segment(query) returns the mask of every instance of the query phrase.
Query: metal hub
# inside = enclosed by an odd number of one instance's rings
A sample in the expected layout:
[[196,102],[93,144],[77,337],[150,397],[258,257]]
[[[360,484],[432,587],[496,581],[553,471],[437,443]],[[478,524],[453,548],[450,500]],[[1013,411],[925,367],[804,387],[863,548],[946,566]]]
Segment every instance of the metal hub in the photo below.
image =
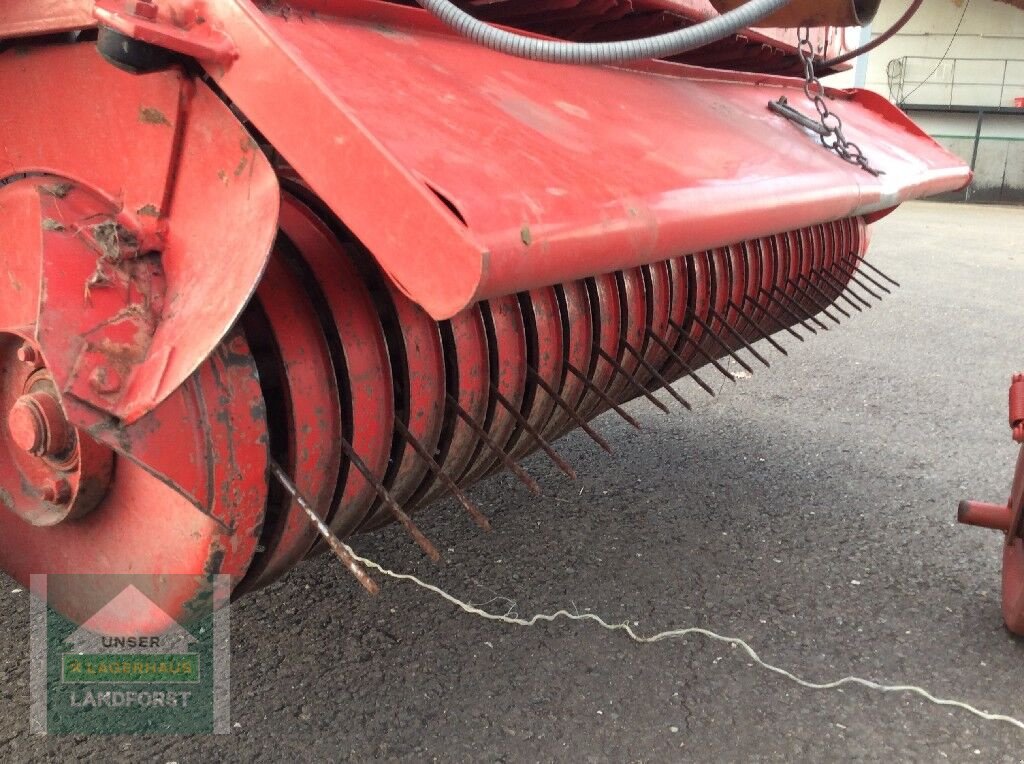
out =
[[94,508],[106,494],[113,468],[113,453],[88,437],[82,437],[68,421],[57,390],[38,347],[31,339],[17,334],[0,333],[0,412],[5,412],[6,426],[0,435],[0,504],[32,525],[49,526],[82,517]]

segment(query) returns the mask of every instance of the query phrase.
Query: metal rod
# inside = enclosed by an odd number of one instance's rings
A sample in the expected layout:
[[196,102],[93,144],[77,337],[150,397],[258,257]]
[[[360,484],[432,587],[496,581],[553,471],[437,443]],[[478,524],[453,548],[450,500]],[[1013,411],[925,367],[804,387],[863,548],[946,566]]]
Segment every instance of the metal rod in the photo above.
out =
[[282,486],[305,513],[310,521],[337,557],[363,588],[372,595],[377,595],[379,591],[379,586],[368,574],[364,568],[356,561],[342,542],[334,535],[323,521],[316,513],[311,504],[299,490],[280,465],[272,459],[269,465],[271,472]]
[[601,390],[584,374],[570,362],[566,362],[567,364],[566,368],[575,376],[583,382],[587,389],[594,392],[599,398],[604,403],[617,413],[625,421],[636,429],[641,430],[642,428],[639,422],[625,411],[622,407],[610,398],[605,392]]
[[571,479],[575,480],[577,476],[575,470],[561,457],[529,422],[527,418],[514,406],[505,397],[493,383],[490,389],[495,398],[513,417],[523,428],[541,447],[556,466]]
[[[734,352],[732,348],[719,337],[713,330],[710,325],[703,320],[693,309],[688,312],[708,334],[745,370],[750,374],[753,374],[753,369],[740,357]],[[714,312],[713,308],[709,305],[709,312]]]
[[661,346],[689,377],[713,398],[716,394],[714,389],[698,376],[694,370],[663,340],[659,337],[651,330],[647,330],[648,336]]
[[659,400],[656,398],[650,390],[642,385],[620,364],[598,345],[596,343],[593,347],[600,357],[607,361],[615,370],[618,373],[623,376],[642,394],[650,401],[665,413],[670,413],[669,409]]
[[531,366],[527,365],[527,370],[534,380],[579,427],[596,443],[609,454],[614,454],[607,441],[586,422],[573,407],[558,394],[543,378],[539,372]]
[[[826,271],[822,271],[821,276],[835,289],[839,290],[838,295],[859,312],[863,312],[862,304],[869,309],[873,306],[852,289],[849,283],[844,284]],[[856,297],[857,301],[852,300],[849,295]]]
[[[751,326],[760,334],[761,338],[768,342],[783,355],[788,356],[788,352],[767,332],[750,316],[744,312],[742,308],[734,303],[731,298],[727,300],[727,304],[741,316]],[[770,316],[777,325],[785,329],[785,325],[780,322],[773,316],[765,314]],[[745,295],[745,300],[750,298]]]
[[339,437],[338,440],[345,455],[373,488],[379,497],[428,557],[435,562],[440,561],[441,556],[437,549],[414,523],[407,513],[401,509],[384,486],[379,482],[365,463],[358,455],[350,443],[343,437]]
[[411,445],[413,449],[434,474],[456,498],[479,527],[486,531],[492,530],[488,519],[434,459],[419,440],[411,433],[405,423],[396,417],[395,426],[402,438]]
[[706,352],[699,342],[685,332],[681,326],[676,323],[670,318],[668,323],[680,333],[685,342],[690,343],[694,348],[704,359],[710,363],[724,376],[731,381],[736,382],[734,375],[722,366],[719,361]]
[[[771,293],[764,289],[759,287],[759,292],[767,297],[771,302],[779,307],[792,319],[797,323],[801,324],[804,328],[814,334],[818,332],[812,327],[806,324],[805,320],[793,312],[784,304],[775,298]],[[795,334],[791,327],[790,332]],[[802,337],[799,338],[803,341]],[[777,288],[773,286],[773,289]]]
[[[853,318],[850,314],[838,304],[838,299],[841,295],[848,302],[852,302],[842,293],[846,290],[842,286],[835,298],[829,296],[823,289],[812,282],[811,280],[804,277],[808,282],[808,286],[814,289],[817,294],[825,300],[829,306],[834,308],[839,311],[847,318]],[[816,274],[826,280],[828,275],[823,268]],[[860,307],[853,303],[853,307],[861,313]]]
[[839,260],[837,263],[844,274],[856,282],[858,286],[863,289],[878,300],[880,301],[884,298],[873,291],[861,281],[858,279],[858,275],[863,277],[868,280],[875,286],[892,296],[893,292],[873,279],[867,274],[862,271],[859,271],[850,264]]
[[647,361],[642,356],[637,350],[627,343],[623,343],[626,348],[638,361],[662,386],[662,387],[686,409],[692,411],[692,407],[687,400],[671,387],[671,385],[657,369]]
[[740,334],[728,323],[727,319],[720,314],[713,308],[709,307],[709,311],[713,317],[717,318],[725,329],[733,336],[760,362],[767,368],[770,368],[770,363]]
[[[779,293],[789,302],[795,304],[798,309],[802,311],[805,309],[800,305],[794,299],[785,293],[782,289],[777,286],[773,286],[773,290]],[[823,331],[828,331],[829,327],[821,321],[815,315],[807,314],[806,320],[813,321]],[[804,319],[800,319],[798,315],[790,311],[790,315],[794,316],[800,322],[814,333],[816,333],[806,322]]]
[[460,418],[481,438],[491,451],[499,457],[508,469],[510,469],[529,490],[536,495],[540,495],[541,491],[540,487],[532,477],[507,453],[499,446],[495,442],[482,426],[481,426],[467,413],[450,393],[446,393],[446,400]]
[[[744,303],[748,302],[753,304],[759,309],[764,311],[766,315],[774,321],[777,325],[802,342],[806,340],[790,326],[787,325],[775,316],[767,311],[765,307],[760,305],[760,303],[754,300],[748,295],[744,295]],[[789,355],[779,344],[777,347],[783,354]],[[730,304],[735,308],[738,307],[729,299]],[[770,335],[765,334],[765,338],[769,339]]]
[[[816,299],[813,294],[808,293],[808,289],[812,289],[821,294],[810,280],[810,279],[802,274],[799,274],[796,286],[800,290],[799,279],[803,279],[807,284],[807,288],[804,288],[803,293],[818,309],[824,315],[838,325],[842,322],[828,311],[829,303],[823,304]],[[846,316],[851,317],[841,308],[837,309]],[[827,296],[823,298],[831,302]]]
[[[863,257],[855,253],[851,253],[853,258],[870,268],[879,276],[897,288],[901,287],[900,283],[890,277]],[[886,289],[887,292],[890,291]]]

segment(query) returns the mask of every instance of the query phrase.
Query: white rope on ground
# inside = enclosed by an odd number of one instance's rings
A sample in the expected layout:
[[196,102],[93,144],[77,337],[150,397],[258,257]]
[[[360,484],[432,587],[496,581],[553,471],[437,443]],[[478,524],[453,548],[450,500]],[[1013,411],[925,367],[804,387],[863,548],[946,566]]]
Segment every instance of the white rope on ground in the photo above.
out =
[[821,690],[835,689],[847,685],[856,685],[886,693],[907,693],[916,695],[935,705],[960,709],[986,721],[1006,723],[1024,731],[1024,721],[1007,715],[988,713],[965,702],[935,696],[923,688],[912,685],[888,685],[855,676],[847,676],[828,682],[810,682],[787,670],[764,661],[750,645],[740,638],[727,636],[699,627],[674,629],[647,636],[638,635],[628,623],[610,624],[597,615],[589,613],[580,614],[562,610],[548,614],[537,614],[528,619],[491,613],[458,599],[443,590],[412,575],[392,571],[358,554],[341,542],[356,561],[392,579],[409,582],[438,596],[468,614],[488,620],[529,628],[540,622],[553,622],[561,619],[593,622],[609,632],[623,631],[636,643],[647,644],[694,635],[741,648],[757,665],[808,689]]

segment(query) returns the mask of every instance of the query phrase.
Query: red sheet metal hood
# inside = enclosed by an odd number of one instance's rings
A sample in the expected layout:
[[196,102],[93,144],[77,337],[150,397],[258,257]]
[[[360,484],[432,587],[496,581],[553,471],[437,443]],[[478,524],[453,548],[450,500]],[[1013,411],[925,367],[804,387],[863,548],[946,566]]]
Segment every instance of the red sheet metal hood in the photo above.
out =
[[259,49],[262,55],[211,71],[229,96],[371,252],[395,284],[436,318],[445,318],[477,300],[628,267],[826,221],[889,209],[905,200],[961,188],[970,181],[969,169],[880,96],[864,91],[829,91],[847,134],[884,174],[876,178],[825,150],[814,135],[768,110],[767,103],[785,94],[793,106],[813,115],[799,81],[763,75],[728,73],[659,62],[635,68],[577,67],[530,62],[496,53],[448,34],[421,11],[362,0],[331,4],[345,15],[304,17],[266,16],[242,4],[223,21],[241,51]]

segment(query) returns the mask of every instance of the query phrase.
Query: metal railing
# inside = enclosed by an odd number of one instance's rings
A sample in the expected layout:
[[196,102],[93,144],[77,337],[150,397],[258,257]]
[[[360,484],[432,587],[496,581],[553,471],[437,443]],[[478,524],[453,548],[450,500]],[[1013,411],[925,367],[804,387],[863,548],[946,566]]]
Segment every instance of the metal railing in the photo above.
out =
[[[897,104],[931,104],[987,106],[1015,106],[1015,100],[1024,97],[1024,59],[904,56],[890,60],[887,66],[887,74],[890,99]],[[934,94],[936,87],[949,91],[938,98],[933,95],[926,97],[920,93]],[[978,72],[991,70],[991,76],[979,76]]]

